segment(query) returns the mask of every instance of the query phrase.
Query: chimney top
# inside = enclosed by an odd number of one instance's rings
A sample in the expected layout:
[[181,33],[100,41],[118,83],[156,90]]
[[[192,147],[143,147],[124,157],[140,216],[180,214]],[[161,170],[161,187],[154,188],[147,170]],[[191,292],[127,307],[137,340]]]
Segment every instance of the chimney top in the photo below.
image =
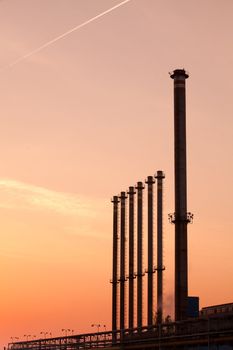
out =
[[188,79],[189,75],[184,69],[177,69],[173,71],[174,72],[169,73],[171,78],[174,79],[182,77],[186,79],[187,77]]

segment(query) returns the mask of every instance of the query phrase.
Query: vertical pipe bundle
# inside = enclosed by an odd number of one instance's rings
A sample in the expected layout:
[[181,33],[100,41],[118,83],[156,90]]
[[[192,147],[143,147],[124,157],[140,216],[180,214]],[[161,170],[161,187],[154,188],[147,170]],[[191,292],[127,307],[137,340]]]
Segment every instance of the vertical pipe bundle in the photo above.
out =
[[177,69],[171,74],[171,78],[174,79],[174,132],[175,154],[175,213],[173,221],[175,224],[175,320],[181,320],[186,319],[187,315],[188,283],[187,248],[187,192],[186,169],[186,113],[185,90],[185,81],[188,76],[184,69]]
[[128,326],[130,329],[134,327],[134,196],[135,192],[134,187],[130,186],[129,189],[128,193],[129,197],[129,273],[128,280],[129,278],[129,283],[128,312]]
[[143,262],[142,258],[143,242],[143,191],[144,187],[142,182],[138,182],[136,187],[137,191],[137,326],[139,329],[142,327],[143,309],[142,293],[143,283],[142,279],[143,277]]
[[[121,333],[121,337],[124,337],[124,333],[126,326],[126,311],[128,311],[128,329],[134,329],[135,307],[137,307],[137,326],[139,333],[143,325],[143,318],[144,314],[143,305],[143,278],[144,274],[143,267],[143,196],[144,185],[143,182],[137,182],[136,187],[130,186],[128,192],[121,192],[120,197],[114,196],[112,201],[113,205],[113,247],[112,308],[112,320],[113,342],[115,342],[118,323],[119,320]],[[154,284],[153,275],[155,271],[154,264],[154,251],[153,246],[154,242],[153,213],[153,190],[155,181],[153,176],[148,176],[146,180],[148,191],[147,213],[148,233],[148,248],[147,255],[148,259],[147,276],[147,326],[153,326],[154,306],[153,308]],[[157,219],[158,241],[157,239],[158,249],[157,253],[158,258],[157,265],[158,276],[157,299],[158,310],[157,311],[157,322],[162,323],[163,284],[162,275],[163,265],[162,246],[163,242],[162,221],[162,204],[163,178],[165,177],[162,171],[158,171],[156,178],[158,179],[157,194],[157,202],[158,208]],[[128,300],[126,304],[126,286],[126,205],[127,193],[129,198],[129,224],[128,228],[129,232],[128,269],[128,278],[129,282],[128,289]],[[137,194],[137,270],[134,265],[135,251],[135,194]],[[137,305],[134,304],[135,286],[134,279],[137,275]],[[118,311],[117,302],[118,289],[119,291],[120,303]],[[118,242],[119,230],[120,232],[120,245]],[[118,256],[120,259],[120,265],[119,267]],[[120,227],[117,225],[120,220]]]
[[163,269],[164,271],[163,262],[163,180],[165,177],[164,173],[161,171],[157,171],[156,177],[157,181],[157,322],[158,324],[162,323],[163,313]]
[[117,311],[117,286],[118,282],[117,278],[118,252],[118,205],[119,201],[118,196],[114,196],[112,201],[113,205],[113,256],[112,277],[112,323],[113,339],[114,339],[116,335],[117,325],[117,320],[118,316]]
[[121,204],[121,213],[120,242],[120,280],[119,278],[120,284],[120,329],[123,331],[125,328],[125,280],[126,282],[125,269],[126,249],[125,245],[126,237],[126,200],[127,196],[126,196],[125,192],[121,192],[120,198]]
[[153,185],[155,181],[154,180],[153,176],[148,176],[146,183],[148,186],[148,267],[147,271],[148,277],[148,286],[147,290],[148,294],[147,307],[147,323],[150,327],[153,323],[153,276],[154,272],[153,259]]

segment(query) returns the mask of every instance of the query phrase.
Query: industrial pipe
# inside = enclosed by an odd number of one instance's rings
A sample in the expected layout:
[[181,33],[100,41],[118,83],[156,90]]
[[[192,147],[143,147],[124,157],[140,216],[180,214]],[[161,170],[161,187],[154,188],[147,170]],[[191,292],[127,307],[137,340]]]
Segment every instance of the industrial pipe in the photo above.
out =
[[126,279],[125,272],[126,247],[125,245],[126,237],[126,199],[127,197],[125,192],[121,192],[120,198],[121,208],[121,218],[120,223],[121,221],[120,234],[120,280],[119,278],[120,286],[120,329],[123,333],[125,329],[125,283]]
[[113,256],[112,277],[112,322],[113,340],[115,336],[116,338],[117,324],[118,319],[117,308],[117,291],[118,281],[117,277],[118,267],[118,205],[119,201],[118,196],[114,196],[112,200],[113,206]]
[[147,323],[150,327],[153,323],[153,309],[154,311],[153,304],[153,275],[155,271],[154,269],[153,262],[153,186],[155,182],[153,176],[148,176],[146,182],[148,186],[148,266],[147,270],[148,278],[147,277],[148,284],[147,291],[148,295],[147,302]]
[[188,268],[187,245],[187,224],[189,221],[189,217],[187,214],[187,190],[186,167],[186,106],[185,85],[185,81],[189,76],[184,69],[177,69],[170,75],[174,82],[174,123],[175,163],[175,212],[172,221],[175,225],[175,320],[183,320],[187,318],[188,296]]
[[164,173],[161,171],[157,171],[157,175],[156,173],[155,177],[157,180],[157,269],[156,267],[157,275],[157,323],[160,324],[162,323],[163,315],[163,272],[165,268],[164,269],[163,262],[163,180],[165,177]]
[[144,186],[142,182],[138,182],[136,187],[137,191],[137,326],[139,330],[142,326],[143,314],[143,300],[142,296],[143,282],[143,259],[142,255],[143,245],[143,192]]
[[134,187],[130,186],[129,189],[128,193],[129,197],[129,277],[128,275],[129,282],[129,286],[128,293],[129,291],[128,300],[128,328],[132,329],[134,326],[134,277],[135,279],[134,272],[134,196],[136,192],[135,191]]

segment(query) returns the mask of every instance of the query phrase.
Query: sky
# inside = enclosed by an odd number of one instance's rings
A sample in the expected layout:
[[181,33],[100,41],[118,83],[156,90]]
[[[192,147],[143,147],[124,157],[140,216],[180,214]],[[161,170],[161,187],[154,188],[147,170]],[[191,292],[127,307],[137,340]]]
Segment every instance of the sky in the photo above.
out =
[[233,69],[232,18],[233,4],[231,0],[132,0],[13,66],[8,65],[64,33],[118,4],[121,0],[1,0],[0,5],[0,156],[0,264],[1,268],[0,301],[0,346],[6,345],[14,337],[25,339],[24,335],[40,336],[40,332],[52,332],[53,337],[62,335],[61,328],[71,328],[76,333],[94,331],[90,324],[97,323],[111,327],[111,297],[112,211],[111,197],[160,170],[165,171],[164,214],[165,313],[173,314],[174,270],[174,227],[167,222],[168,213],[174,212],[173,139],[173,83],[167,72],[184,67],[190,74],[187,84],[188,210],[194,213],[194,223],[189,226],[189,295],[200,296],[200,307],[233,301],[233,261],[232,257],[233,235],[233,185],[233,136]]

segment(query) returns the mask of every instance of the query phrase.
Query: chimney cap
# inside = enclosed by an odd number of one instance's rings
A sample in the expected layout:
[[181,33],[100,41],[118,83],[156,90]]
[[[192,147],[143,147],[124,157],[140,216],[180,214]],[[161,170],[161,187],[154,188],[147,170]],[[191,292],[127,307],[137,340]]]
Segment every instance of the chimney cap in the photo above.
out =
[[182,77],[186,78],[185,79],[189,77],[188,71],[187,73],[185,70],[186,69],[175,69],[174,71],[169,73],[171,78],[174,79],[182,76]]
[[155,182],[154,177],[152,176],[148,176],[146,180],[145,181],[146,184],[154,184]]
[[119,196],[120,199],[123,200],[127,198],[126,192],[124,191],[122,191]]
[[136,183],[138,184],[134,187],[138,190],[139,188],[139,190],[144,189],[144,187],[143,182],[140,181]]
[[119,203],[119,197],[117,196],[113,196],[113,198],[111,200],[112,203]]
[[166,178],[165,177],[165,175],[163,171],[162,170],[158,170],[154,177],[158,179]]
[[135,191],[135,187],[134,186],[130,186],[128,191],[127,194],[135,194],[136,192]]

